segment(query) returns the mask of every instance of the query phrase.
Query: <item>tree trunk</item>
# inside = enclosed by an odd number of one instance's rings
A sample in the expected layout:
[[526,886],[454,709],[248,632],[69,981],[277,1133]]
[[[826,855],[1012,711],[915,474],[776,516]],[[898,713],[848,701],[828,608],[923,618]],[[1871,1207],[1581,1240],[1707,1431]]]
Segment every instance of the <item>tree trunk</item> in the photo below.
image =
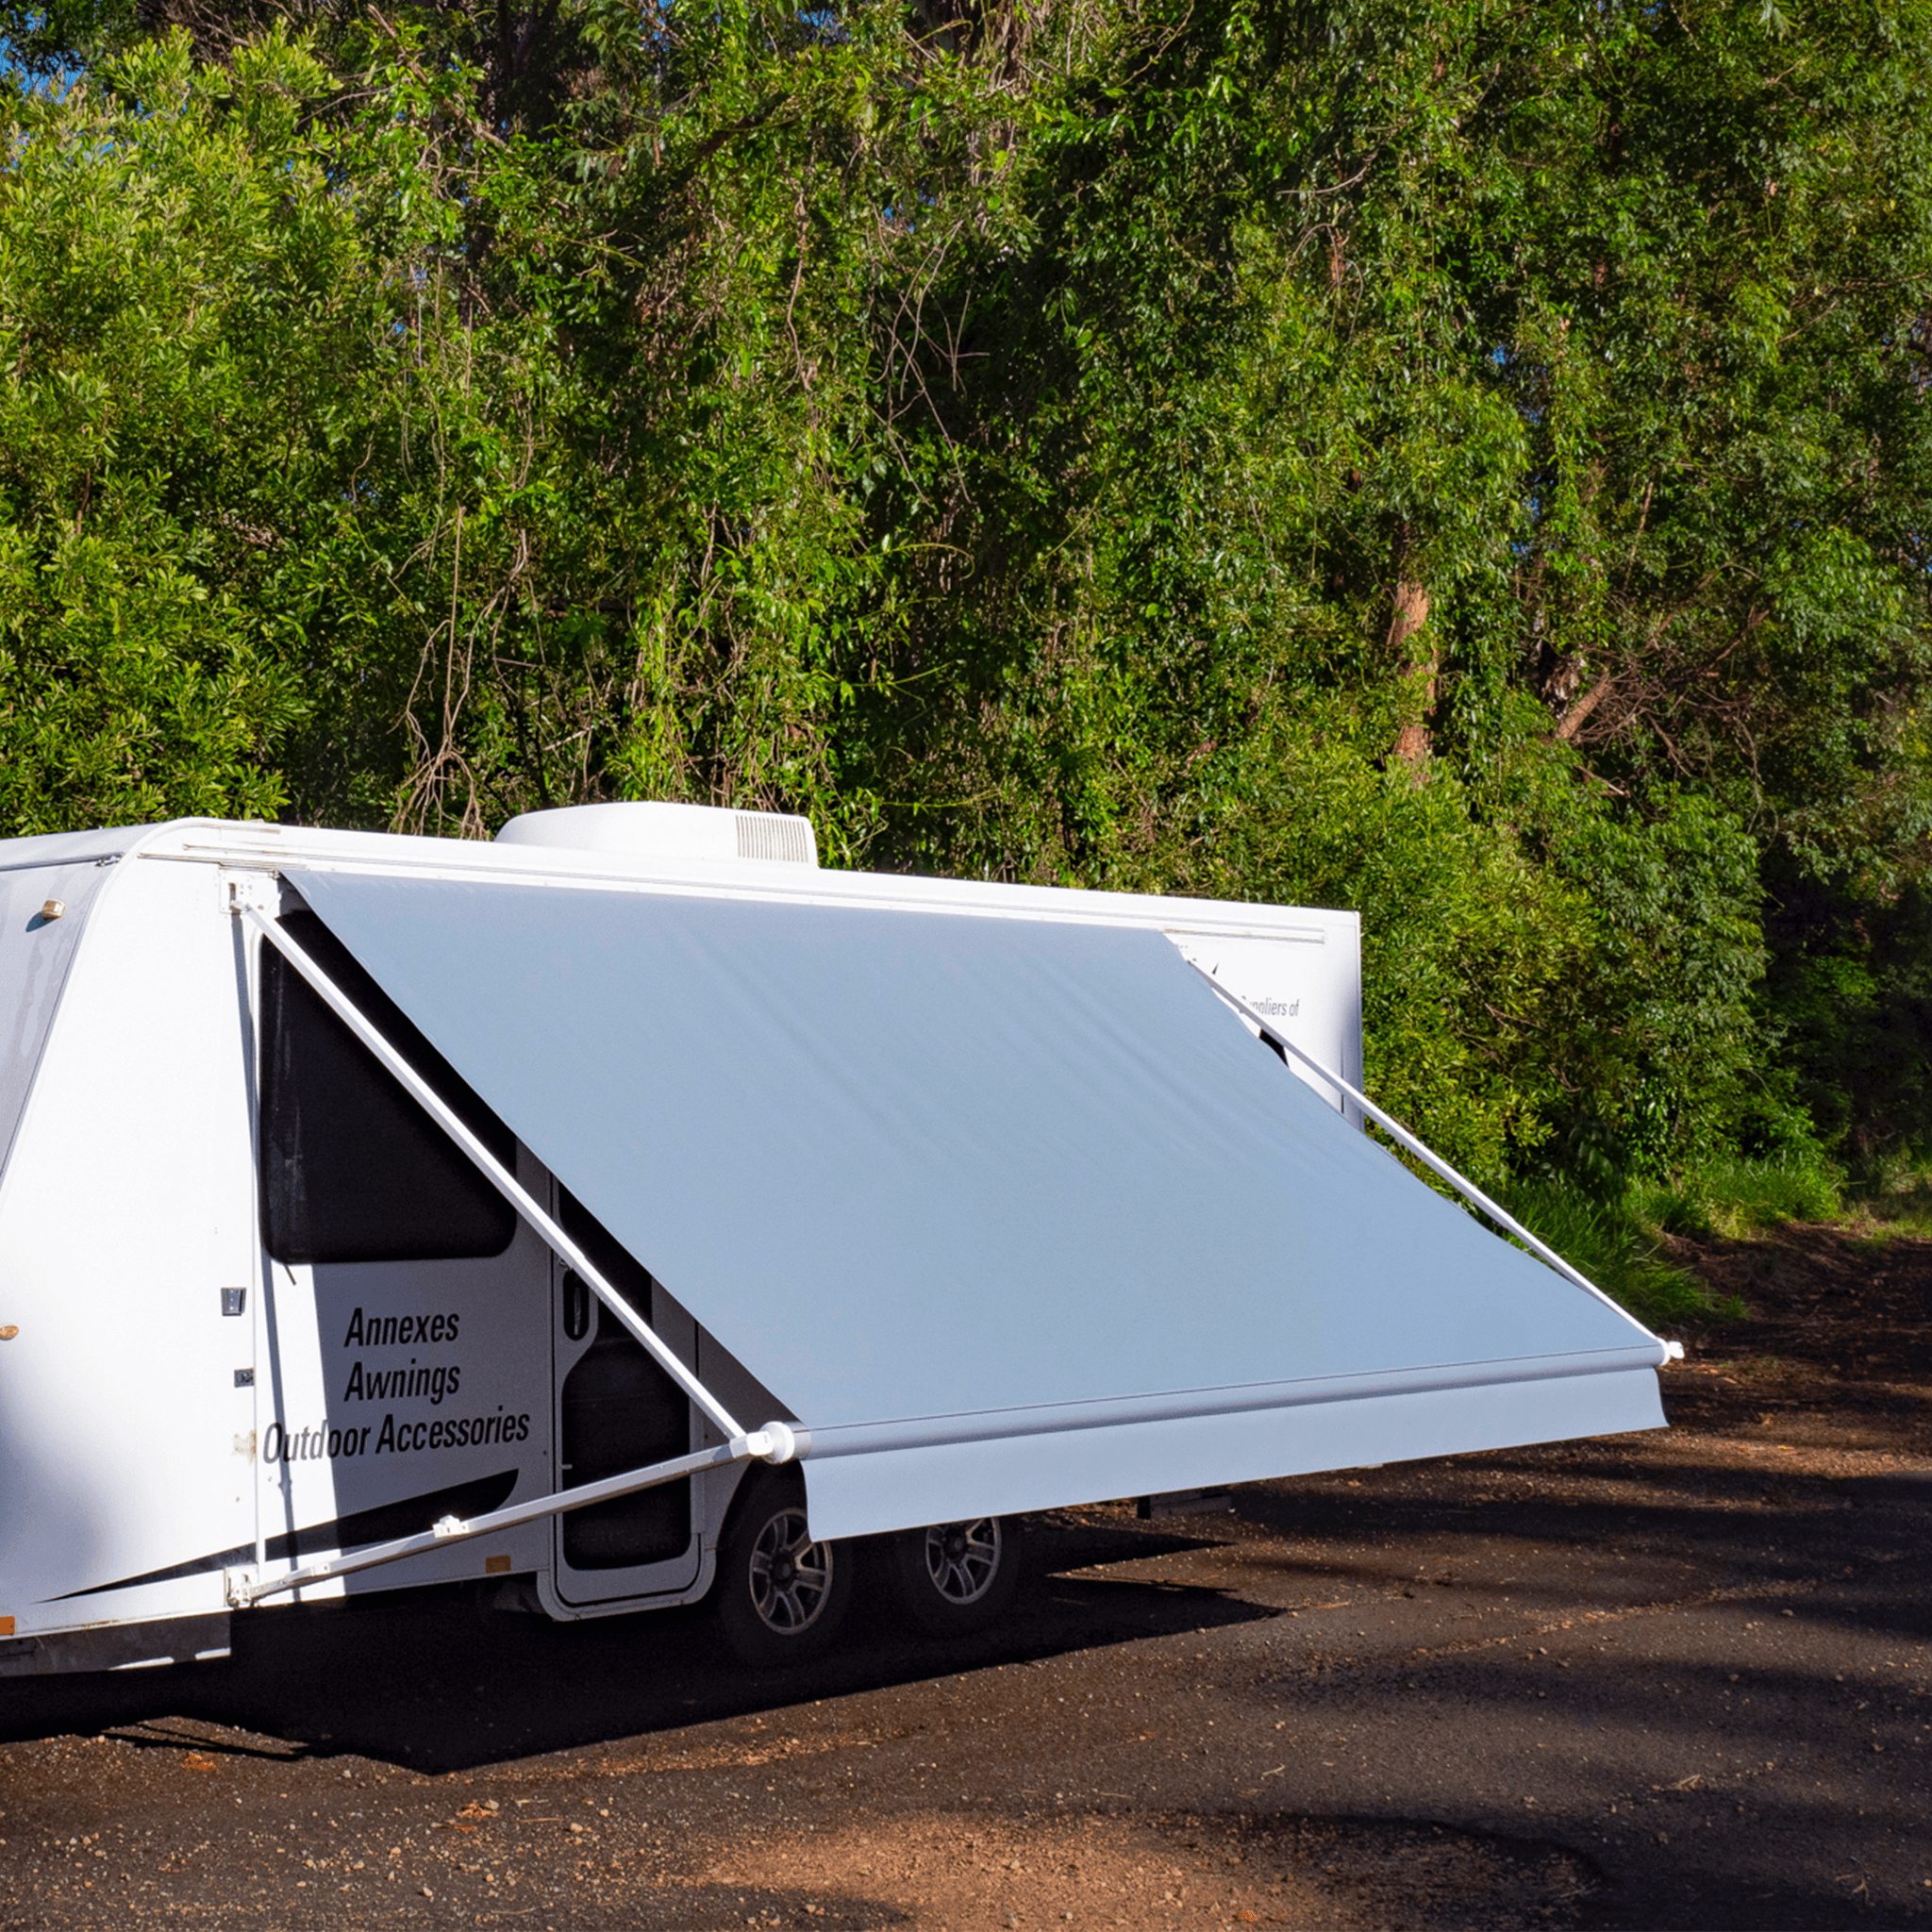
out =
[[1391,619],[1386,642],[1397,667],[1398,714],[1402,721],[1392,752],[1420,780],[1433,750],[1429,721],[1436,704],[1440,657],[1433,633],[1419,647],[1416,637],[1425,629],[1431,604],[1425,584],[1412,577],[1399,577],[1394,590]]

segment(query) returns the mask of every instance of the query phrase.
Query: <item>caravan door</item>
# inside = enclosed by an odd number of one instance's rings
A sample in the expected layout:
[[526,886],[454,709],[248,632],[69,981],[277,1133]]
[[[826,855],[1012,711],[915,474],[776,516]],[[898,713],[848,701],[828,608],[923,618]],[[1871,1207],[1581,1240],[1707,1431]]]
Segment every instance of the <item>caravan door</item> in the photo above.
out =
[[[688,1454],[701,1446],[701,1420],[688,1398],[572,1270],[553,1257],[552,1335],[555,1446],[558,1489],[565,1490]],[[564,1607],[587,1608],[688,1592],[697,1581],[701,1554],[691,1479],[558,1514],[555,1519],[554,1588]],[[604,1274],[685,1363],[695,1366],[696,1325],[574,1197],[558,1186],[553,1211]]]

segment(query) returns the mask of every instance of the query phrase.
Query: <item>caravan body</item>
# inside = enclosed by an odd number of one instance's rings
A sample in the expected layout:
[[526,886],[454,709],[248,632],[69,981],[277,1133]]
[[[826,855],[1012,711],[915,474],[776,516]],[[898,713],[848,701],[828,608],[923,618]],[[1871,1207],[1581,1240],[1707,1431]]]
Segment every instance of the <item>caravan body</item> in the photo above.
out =
[[1667,1347],[1602,1298],[1491,1235],[1361,1135],[1357,922],[1331,912],[821,871],[804,822],[683,808],[609,807],[532,815],[491,844],[197,821],[0,845],[0,1673],[114,1667],[223,1653],[237,1610],[283,1600],[495,1577],[559,1619],[691,1601],[708,1590],[747,1468],[795,1462],[815,1538],[841,1539],[1095,1499],[1660,1424],[1655,1370]]

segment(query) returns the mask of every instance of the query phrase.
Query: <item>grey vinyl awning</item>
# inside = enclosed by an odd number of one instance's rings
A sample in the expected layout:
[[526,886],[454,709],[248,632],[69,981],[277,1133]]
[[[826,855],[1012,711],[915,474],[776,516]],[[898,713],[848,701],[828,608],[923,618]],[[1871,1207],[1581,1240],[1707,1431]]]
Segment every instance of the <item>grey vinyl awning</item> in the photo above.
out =
[[291,871],[288,881],[527,1146],[810,1431],[806,1474],[814,1533],[831,1536],[1324,1468],[1659,1424],[1659,1342],[1638,1324],[1497,1238],[1417,1180],[1261,1047],[1159,932],[1094,925],[603,890]]

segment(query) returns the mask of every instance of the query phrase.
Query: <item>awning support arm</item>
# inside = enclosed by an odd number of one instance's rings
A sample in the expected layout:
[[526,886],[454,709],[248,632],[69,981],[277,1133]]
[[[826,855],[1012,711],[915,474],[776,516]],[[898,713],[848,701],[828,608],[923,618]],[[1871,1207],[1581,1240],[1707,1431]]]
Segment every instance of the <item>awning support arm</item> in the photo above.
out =
[[795,1445],[792,1431],[781,1423],[748,1437],[741,1434],[728,1443],[466,1519],[445,1516],[427,1531],[371,1546],[277,1576],[261,1578],[245,1572],[228,1572],[225,1580],[225,1599],[233,1608],[245,1607],[270,1596],[421,1554],[461,1541],[674,1482],[710,1468],[762,1456],[765,1460],[789,1460]]
[[[1629,1313],[1611,1298],[1364,1094],[1290,1041],[1265,1018],[1192,960],[1186,961],[1219,995],[1262,1033],[1264,1038],[1313,1072],[1321,1079],[1352,1101],[1394,1141],[1458,1191],[1463,1197],[1563,1276],[1627,1318]],[[1666,1342],[1665,1347],[1681,1357],[1681,1343]]]
[[588,1256],[343,992],[289,933],[253,906],[238,903],[234,909],[274,945],[340,1019],[439,1124],[495,1190],[517,1210],[552,1250],[582,1280],[733,1445],[748,1442],[747,1454],[784,1461],[791,1454],[772,1455],[780,1446],[771,1425],[752,1437],[615,1289]]

